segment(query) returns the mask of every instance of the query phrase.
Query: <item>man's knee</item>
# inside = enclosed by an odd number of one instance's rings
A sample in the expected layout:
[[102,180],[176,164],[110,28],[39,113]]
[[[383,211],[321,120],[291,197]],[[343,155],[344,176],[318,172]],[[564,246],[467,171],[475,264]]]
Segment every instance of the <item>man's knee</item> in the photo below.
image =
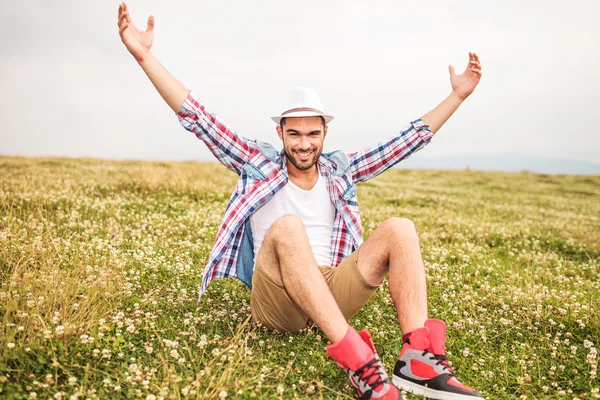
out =
[[382,229],[385,229],[390,236],[402,241],[419,241],[418,236],[416,228],[413,222],[406,218],[393,217],[388,219],[381,224]]
[[297,242],[301,237],[306,236],[302,220],[296,215],[289,214],[281,217],[276,220],[269,229],[267,233],[270,239],[280,244],[284,244],[288,243],[293,244]]

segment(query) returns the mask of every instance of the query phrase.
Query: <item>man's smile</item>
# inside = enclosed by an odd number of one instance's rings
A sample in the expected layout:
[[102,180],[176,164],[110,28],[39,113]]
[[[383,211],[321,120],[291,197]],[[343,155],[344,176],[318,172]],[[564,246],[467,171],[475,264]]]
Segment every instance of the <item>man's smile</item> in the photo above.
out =
[[309,151],[295,151],[294,153],[296,154],[304,161],[308,160],[310,156],[315,152],[311,150]]

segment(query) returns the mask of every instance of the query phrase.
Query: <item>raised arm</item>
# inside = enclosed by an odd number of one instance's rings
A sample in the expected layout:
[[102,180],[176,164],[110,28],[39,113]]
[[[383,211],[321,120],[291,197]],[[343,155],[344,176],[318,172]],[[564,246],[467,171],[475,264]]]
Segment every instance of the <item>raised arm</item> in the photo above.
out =
[[378,143],[370,147],[349,155],[350,159],[350,166],[354,182],[358,183],[373,178],[399,162],[405,159],[428,144],[433,136],[449,118],[469,95],[473,92],[481,77],[481,67],[478,56],[474,53],[469,53],[469,62],[463,74],[456,75],[453,67],[449,65],[450,78],[452,89],[451,94],[432,110],[413,122],[392,138]]
[[255,148],[254,142],[240,136],[222,122],[212,113],[179,81],[170,74],[158,61],[151,52],[154,33],[154,17],[150,15],[146,31],[142,31],[136,28],[129,13],[126,3],[122,2],[119,7],[118,14],[119,33],[123,43],[142,68],[156,89],[172,110],[177,113],[181,124],[187,130],[192,132],[207,145],[209,149],[218,160],[229,169],[239,174],[250,156],[251,151]]
[[167,71],[158,61],[151,52],[154,34],[154,16],[148,17],[147,29],[144,31],[137,29],[130,16],[127,5],[124,2],[119,5],[118,19],[119,33],[123,43],[145,72],[159,93],[176,114],[180,109],[189,92],[187,88]]

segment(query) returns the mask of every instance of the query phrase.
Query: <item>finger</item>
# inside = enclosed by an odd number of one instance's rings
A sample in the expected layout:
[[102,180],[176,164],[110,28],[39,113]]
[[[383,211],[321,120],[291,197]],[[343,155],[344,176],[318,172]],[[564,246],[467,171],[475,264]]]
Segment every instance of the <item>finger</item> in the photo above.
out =
[[471,70],[480,76],[482,75],[482,73],[481,69],[475,68],[471,68]]
[[479,58],[477,54],[475,53],[473,53],[473,57],[474,57],[473,59],[478,62],[479,62]]
[[119,30],[119,34],[122,36],[124,32],[129,26],[129,24],[125,22],[120,28]]
[[123,13],[120,17],[118,23],[120,25],[125,22],[129,22],[127,21],[127,17],[126,13]]
[[154,29],[155,22],[154,20],[154,16],[149,16],[148,20],[147,29],[146,31],[150,33],[152,33]]
[[127,4],[124,2],[123,1],[124,10],[125,16],[126,14],[127,22],[131,22],[131,17],[130,17]]
[[119,7],[118,18],[119,22],[120,20],[123,15],[125,11],[123,5],[123,4],[122,2],[120,6]]
[[451,76],[455,75],[455,70],[453,66],[451,65],[449,65],[449,72]]
[[480,63],[478,61],[472,60],[471,62],[470,60],[470,65],[473,67],[480,69],[482,69],[482,67]]

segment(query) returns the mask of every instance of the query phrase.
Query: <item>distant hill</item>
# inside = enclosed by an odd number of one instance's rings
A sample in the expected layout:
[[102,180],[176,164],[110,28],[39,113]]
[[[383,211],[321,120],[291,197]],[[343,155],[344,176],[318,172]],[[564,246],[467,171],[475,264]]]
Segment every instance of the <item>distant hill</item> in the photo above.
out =
[[445,156],[433,156],[417,153],[409,159],[398,164],[398,168],[413,169],[462,170],[467,169],[482,171],[492,171],[515,172],[527,171],[539,173],[556,174],[591,175],[600,175],[600,164],[582,161],[554,158],[548,158],[519,154],[469,154]]

